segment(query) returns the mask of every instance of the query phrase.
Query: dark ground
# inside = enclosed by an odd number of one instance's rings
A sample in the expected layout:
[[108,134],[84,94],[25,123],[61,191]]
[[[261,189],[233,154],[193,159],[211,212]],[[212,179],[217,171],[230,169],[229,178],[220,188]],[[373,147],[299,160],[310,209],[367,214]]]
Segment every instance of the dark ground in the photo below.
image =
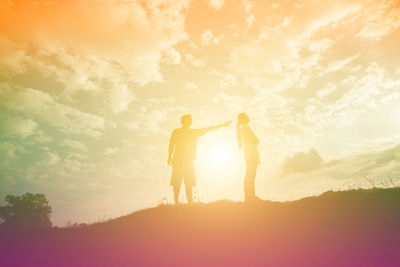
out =
[[317,197],[312,197],[292,202],[280,203],[265,201],[248,204],[223,201],[191,207],[162,206],[138,212],[106,222],[78,228],[63,229],[12,231],[0,228],[0,266],[66,266],[70,267],[81,266],[400,266],[400,188],[384,189],[358,190],[342,192],[329,192]]

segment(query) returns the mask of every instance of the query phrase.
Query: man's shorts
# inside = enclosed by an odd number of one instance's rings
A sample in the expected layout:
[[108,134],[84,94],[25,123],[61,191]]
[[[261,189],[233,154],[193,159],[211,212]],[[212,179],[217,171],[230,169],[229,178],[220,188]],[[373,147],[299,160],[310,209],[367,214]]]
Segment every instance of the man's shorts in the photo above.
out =
[[186,186],[192,186],[190,187],[196,186],[196,180],[193,161],[192,160],[188,160],[174,159],[172,165],[172,174],[171,178],[170,185],[174,186],[180,186],[182,182],[182,178]]

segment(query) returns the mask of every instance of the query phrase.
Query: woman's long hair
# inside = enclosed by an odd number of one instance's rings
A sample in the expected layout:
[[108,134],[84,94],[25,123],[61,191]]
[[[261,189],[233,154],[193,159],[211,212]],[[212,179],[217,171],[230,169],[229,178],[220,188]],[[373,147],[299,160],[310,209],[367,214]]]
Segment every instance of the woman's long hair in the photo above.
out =
[[241,126],[247,124],[251,121],[250,120],[246,113],[241,113],[238,115],[237,128],[237,140],[239,148],[242,149],[243,145],[243,136],[241,128],[243,127]]

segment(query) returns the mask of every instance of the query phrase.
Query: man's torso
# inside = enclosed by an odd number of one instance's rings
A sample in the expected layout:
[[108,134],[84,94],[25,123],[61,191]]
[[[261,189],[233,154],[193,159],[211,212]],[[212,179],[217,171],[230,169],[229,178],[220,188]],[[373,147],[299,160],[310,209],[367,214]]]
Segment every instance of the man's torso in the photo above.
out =
[[175,144],[174,157],[174,161],[177,160],[185,160],[192,161],[196,159],[197,143],[197,139],[199,136],[198,130],[194,129],[186,128],[178,128],[173,131],[173,133],[172,137],[174,140]]

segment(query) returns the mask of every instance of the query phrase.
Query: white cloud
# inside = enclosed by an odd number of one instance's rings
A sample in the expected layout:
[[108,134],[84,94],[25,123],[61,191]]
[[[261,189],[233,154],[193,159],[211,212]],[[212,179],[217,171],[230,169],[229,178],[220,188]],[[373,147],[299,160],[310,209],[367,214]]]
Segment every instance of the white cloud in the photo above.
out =
[[[0,145],[0,156],[2,155],[6,155],[6,158],[11,159],[9,158],[13,158],[16,156],[15,153],[17,151],[17,147],[14,144],[6,142],[1,142]],[[6,163],[6,159],[3,159],[1,164],[2,164]]]
[[104,154],[107,155],[112,155],[117,153],[120,149],[117,147],[109,147],[105,150]]
[[319,73],[320,76],[322,76],[326,74],[340,70],[347,65],[353,61],[353,60],[358,58],[359,56],[359,54],[343,59],[332,62]]
[[326,26],[330,26],[331,25],[335,26],[338,22],[347,17],[358,12],[359,12],[362,7],[362,5],[358,3],[353,3],[347,6],[348,7],[340,8],[336,7],[331,10],[329,10],[330,12],[321,17],[316,20],[313,21],[302,38],[307,38],[313,35],[318,31],[322,29]]
[[219,44],[221,39],[223,38],[223,36],[222,34],[215,36],[214,35],[210,29],[205,29],[201,37],[201,45],[203,46],[207,46],[213,44]]
[[310,42],[309,46],[309,50],[315,52],[321,52],[325,51],[330,48],[331,48],[334,42],[334,41],[328,38],[322,38],[324,39],[319,39],[314,41],[314,40]]
[[247,0],[243,0],[242,2],[245,9],[246,13],[250,12],[250,11],[253,7],[254,5],[251,1]]
[[253,24],[255,20],[255,15],[253,14],[249,14],[250,15],[246,16],[246,19],[245,17],[247,26],[249,29]]
[[[21,4],[18,9],[2,9],[1,15],[8,18],[7,24],[1,21],[3,27],[8,30],[13,30],[17,29],[24,39],[36,39],[39,34],[43,40],[56,41],[65,44],[76,51],[85,54],[101,55],[108,58],[116,59],[122,63],[133,68],[139,64],[143,66],[147,60],[157,60],[160,51],[168,49],[176,43],[186,37],[184,30],[184,16],[182,12],[187,6],[190,1],[148,1],[146,8],[135,1],[122,2],[94,0],[84,1],[72,0],[64,3],[58,2],[50,8],[40,4],[33,6],[28,3]],[[52,14],[52,23],[48,23],[47,18]],[[66,14],[74,14],[73,20]],[[140,43],[135,39],[140,36]],[[58,33],[62,27],[63,34]]]
[[366,8],[363,11],[362,18],[366,21],[364,25],[356,36],[359,37],[372,40],[374,41],[378,41],[392,32],[396,30],[400,27],[400,19],[398,15],[400,11],[400,7],[397,5],[396,1],[370,1]]
[[[106,94],[103,99],[114,113],[120,113],[126,111],[135,98],[130,86],[131,82],[143,85],[152,82],[162,82],[163,78],[160,68],[160,63],[180,64],[180,53],[173,47],[179,42],[187,38],[184,27],[185,16],[183,12],[187,8],[190,1],[183,0],[179,1],[160,0],[148,1],[144,4],[134,1],[109,1],[95,0],[83,1],[73,0],[67,2],[55,1],[53,6],[47,6],[38,1],[35,5],[27,1],[19,5],[18,9],[6,8],[0,9],[0,17],[8,19],[0,19],[0,69],[4,75],[11,75],[20,74],[32,68],[40,72],[48,79],[54,79],[63,84],[65,89],[61,96],[65,99],[73,101],[74,93],[82,91],[90,91],[95,95]],[[73,21],[65,14],[74,14]],[[14,1],[10,1],[4,5],[12,5]],[[52,19],[50,24],[47,20],[50,16]],[[8,34],[13,31],[13,38]]]
[[178,52],[175,48],[171,48],[165,52],[165,55],[164,60],[169,64],[173,65],[177,65],[181,63],[182,56],[181,56],[180,52]]
[[285,16],[282,22],[278,25],[274,27],[274,29],[277,33],[278,32],[290,25],[291,21],[292,23],[293,17],[291,16]]
[[222,73],[214,69],[212,69],[210,73],[213,75],[214,75],[219,78],[219,84],[221,88],[232,87],[237,86],[238,84],[238,80],[237,76],[231,73]]
[[216,10],[218,10],[222,8],[224,4],[224,0],[209,0],[209,2],[210,6]]
[[1,135],[4,137],[9,137],[14,138],[16,137],[24,139],[34,134],[37,130],[38,126],[36,122],[30,119],[26,119],[18,116],[4,116],[4,115],[0,117],[2,121],[1,120],[1,125],[0,127],[1,131]]
[[206,29],[203,33],[201,37],[201,45],[205,46],[206,45],[210,45],[212,43],[213,35],[210,29]]
[[317,97],[320,98],[320,99],[325,97],[336,90],[337,90],[337,86],[333,83],[327,83],[325,87],[321,89],[316,92]]
[[307,172],[315,170],[319,168],[320,168],[323,163],[323,160],[316,149],[312,148],[307,152],[298,152],[291,157],[286,158],[286,159],[283,164],[283,169],[284,173],[305,172]]
[[[62,132],[70,134],[81,134],[93,137],[97,137],[101,135],[101,130],[105,128],[106,123],[103,118],[95,115],[80,111],[76,109],[66,105],[58,103],[53,97],[46,93],[35,89],[25,88],[27,89],[18,90],[0,99],[0,103],[11,109],[20,111],[33,118],[46,122],[53,126],[57,127]],[[33,127],[27,127],[30,129]]]
[[61,145],[77,151],[82,152],[87,152],[88,150],[89,149],[85,145],[80,142],[79,141],[66,139],[66,140],[61,141]]
[[161,110],[153,109],[155,110],[146,110],[138,115],[139,120],[143,125],[142,130],[140,134],[146,136],[144,135],[153,134],[165,134],[168,132],[160,126],[161,122],[166,120],[167,118],[166,112]]
[[21,124],[16,127],[18,127],[17,130],[23,139],[33,134],[34,133],[36,128],[37,128],[37,124],[34,121],[30,120],[24,120]]
[[128,109],[129,105],[133,102],[135,98],[133,95],[132,91],[128,88],[126,84],[115,82],[113,82],[110,88],[109,96],[110,98],[110,102],[111,108],[114,113],[119,113]]
[[26,70],[26,66],[25,61],[29,59],[22,47],[13,42],[4,36],[0,35],[0,69],[3,75],[13,75],[22,73]]
[[52,152],[46,152],[42,157],[42,159],[36,164],[39,166],[49,166],[54,165],[60,162],[61,160],[61,159],[56,153]]
[[396,99],[399,99],[400,97],[400,92],[393,92],[395,93],[391,93],[383,97],[381,100],[382,103],[388,103]]
[[199,87],[196,83],[190,82],[186,84],[186,88],[192,91],[196,92],[200,92],[198,89]]
[[205,65],[206,64],[206,60],[199,58],[195,57],[191,54],[186,54],[185,56],[188,61],[193,65],[197,67],[201,67]]

